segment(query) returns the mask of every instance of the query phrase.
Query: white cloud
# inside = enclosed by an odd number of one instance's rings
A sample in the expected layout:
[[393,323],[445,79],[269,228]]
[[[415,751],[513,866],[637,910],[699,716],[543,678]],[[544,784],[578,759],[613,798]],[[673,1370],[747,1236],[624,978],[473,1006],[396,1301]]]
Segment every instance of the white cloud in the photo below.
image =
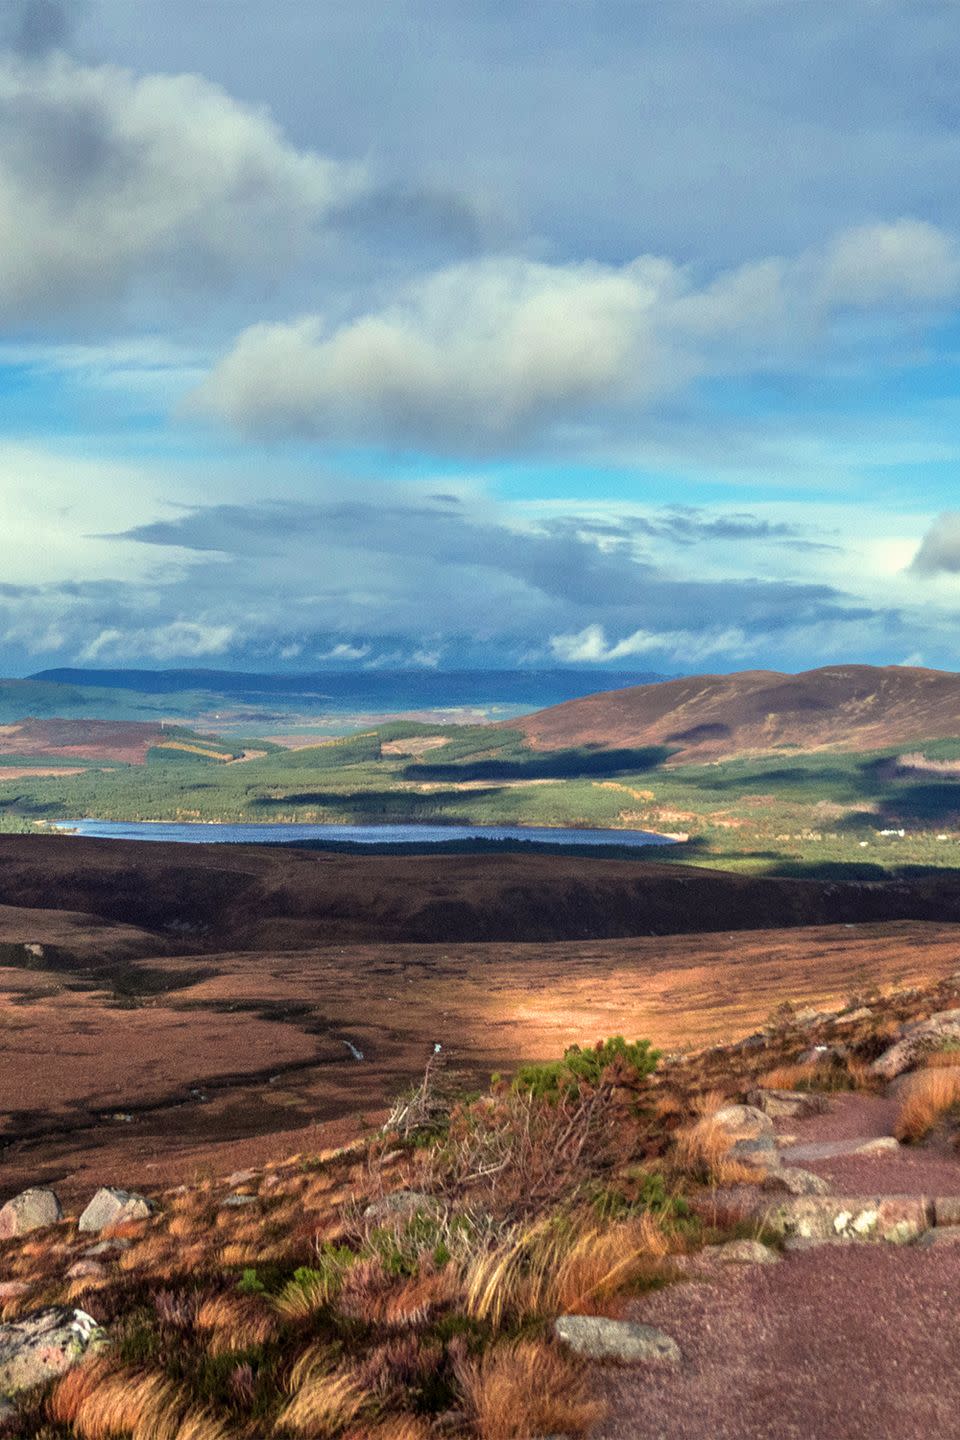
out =
[[243,332],[193,396],[191,405],[250,435],[359,435],[383,442],[419,442],[470,448],[495,447],[605,407],[628,414],[682,388],[696,377],[783,368],[801,362],[811,335],[835,311],[851,306],[894,307],[945,300],[960,288],[960,265],[952,236],[920,221],[904,220],[842,232],[826,248],[788,260],[776,256],[721,273],[705,284],[671,260],[646,255],[620,267],[591,262],[549,265],[513,257],[487,258],[437,271],[407,289],[393,304],[333,327],[315,313],[286,323],[258,324]]
[[659,631],[637,630],[617,641],[608,642],[603,626],[591,623],[578,633],[553,635],[549,640],[549,647],[554,657],[565,663],[591,663],[606,664],[653,653],[670,656],[676,663],[696,665],[710,656],[723,655],[727,660],[748,654],[757,644],[756,638],[751,640],[741,628],[733,627],[701,631]]
[[892,301],[935,303],[956,295],[960,281],[960,252],[953,236],[926,221],[905,217],[893,222],[861,226],[839,234],[828,248],[824,260],[821,290],[827,303],[867,307]]
[[361,183],[360,171],[291,146],[265,110],[241,104],[217,86],[196,75],[136,75],[120,68],[84,66],[59,53],[36,62],[0,55],[0,317],[14,320],[122,294],[138,275],[166,270],[196,281],[255,262],[275,268],[299,250],[315,223],[354,194]]
[[928,576],[960,573],[960,512],[952,511],[939,515],[924,536],[919,548],[914,556],[910,569],[917,574]]
[[87,662],[106,659],[120,660],[147,657],[160,661],[221,655],[227,651],[236,635],[234,626],[182,621],[175,621],[158,627],[127,630],[112,628],[101,630],[80,653],[80,659]]

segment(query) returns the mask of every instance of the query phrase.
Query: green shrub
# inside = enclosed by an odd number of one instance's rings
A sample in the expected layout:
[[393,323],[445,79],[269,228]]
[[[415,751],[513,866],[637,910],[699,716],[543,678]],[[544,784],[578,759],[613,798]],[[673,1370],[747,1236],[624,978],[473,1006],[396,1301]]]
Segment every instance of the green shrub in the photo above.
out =
[[585,1050],[574,1044],[565,1051],[562,1060],[522,1066],[515,1076],[512,1089],[530,1094],[534,1099],[559,1099],[562,1095],[573,1096],[583,1087],[596,1090],[603,1082],[606,1072],[616,1066],[617,1076],[616,1083],[636,1084],[654,1071],[661,1053],[652,1049],[649,1040],[626,1041],[623,1036],[613,1036]]

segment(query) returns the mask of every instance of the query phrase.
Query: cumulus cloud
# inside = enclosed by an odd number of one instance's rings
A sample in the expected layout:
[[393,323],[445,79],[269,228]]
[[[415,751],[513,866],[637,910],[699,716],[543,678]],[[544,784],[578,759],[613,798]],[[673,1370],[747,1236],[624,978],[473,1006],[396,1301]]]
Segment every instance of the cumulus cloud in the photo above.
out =
[[578,664],[585,663],[608,664],[651,654],[671,657],[673,663],[698,665],[711,656],[723,656],[726,664],[741,658],[757,647],[757,637],[751,638],[739,627],[709,627],[703,631],[685,630],[665,630],[656,632],[640,629],[618,640],[608,642],[604,626],[594,623],[577,633],[550,636],[549,647],[555,658],[565,663]]
[[925,576],[960,573],[960,511],[943,512],[934,522],[924,537],[910,567],[913,572]]
[[0,319],[43,317],[55,309],[122,295],[135,278],[167,272],[198,282],[254,264],[278,267],[300,251],[314,226],[362,190],[361,171],[291,145],[265,110],[243,105],[217,86],[196,75],[138,75],[112,66],[85,66],[58,52],[34,60],[11,52],[0,57]]
[[334,326],[316,314],[246,329],[193,396],[192,405],[249,435],[361,436],[378,442],[425,443],[481,449],[515,442],[562,422],[578,421],[598,409],[632,412],[685,387],[694,377],[775,368],[800,362],[810,333],[843,307],[908,307],[946,300],[960,289],[960,263],[952,236],[920,221],[900,220],[844,232],[823,249],[790,260],[774,257],[721,273],[705,284],[672,260],[644,255],[622,266],[594,263],[547,264],[514,257],[487,258],[446,268],[421,279],[390,305]]
[[892,223],[879,223],[854,228],[836,237],[825,253],[821,286],[823,297],[828,303],[866,307],[900,301],[924,304],[940,302],[956,295],[960,286],[960,253],[955,238],[933,224],[906,216]]

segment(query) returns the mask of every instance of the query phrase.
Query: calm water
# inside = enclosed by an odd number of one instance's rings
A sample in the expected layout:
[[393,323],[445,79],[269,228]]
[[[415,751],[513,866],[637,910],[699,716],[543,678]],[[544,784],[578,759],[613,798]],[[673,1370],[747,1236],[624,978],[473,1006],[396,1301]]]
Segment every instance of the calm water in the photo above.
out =
[[398,825],[240,824],[198,823],[130,822],[85,819],[55,823],[55,828],[88,837],[182,843],[263,843],[320,842],[375,846],[394,845],[436,845],[453,842],[521,842],[559,846],[635,848],[672,842],[657,834],[636,830],[592,829],[569,829],[538,827],[404,824]]

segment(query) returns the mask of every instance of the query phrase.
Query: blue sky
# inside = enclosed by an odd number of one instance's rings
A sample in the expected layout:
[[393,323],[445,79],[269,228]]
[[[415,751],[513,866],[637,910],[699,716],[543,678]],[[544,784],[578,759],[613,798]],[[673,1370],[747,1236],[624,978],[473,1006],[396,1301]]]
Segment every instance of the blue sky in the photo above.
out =
[[333,666],[571,666],[680,672],[867,662],[957,667],[960,660],[960,399],[960,29],[954,0],[603,0],[393,0],[204,0],[1,0],[0,46],[0,669],[14,675],[63,664],[310,669]]

